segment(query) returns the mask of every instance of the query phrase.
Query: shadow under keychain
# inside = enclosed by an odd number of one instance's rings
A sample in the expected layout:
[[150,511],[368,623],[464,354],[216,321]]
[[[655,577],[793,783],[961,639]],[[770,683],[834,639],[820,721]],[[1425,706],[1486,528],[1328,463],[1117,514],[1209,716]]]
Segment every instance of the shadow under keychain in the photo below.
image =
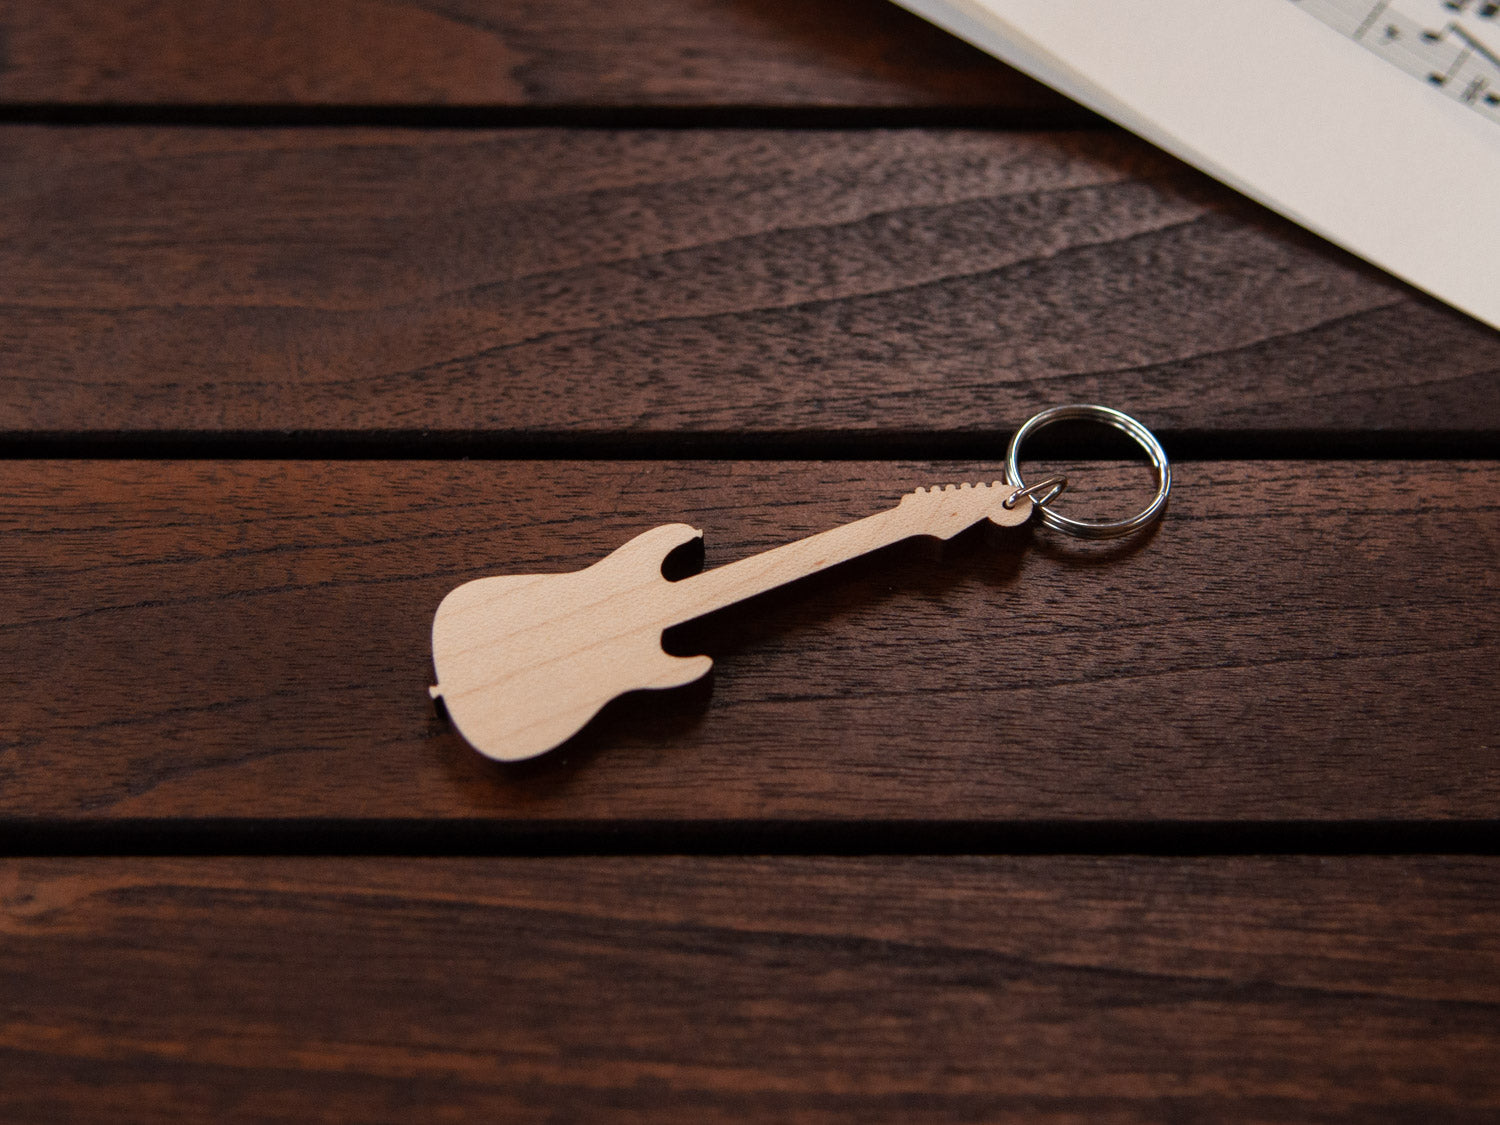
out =
[[[487,577],[463,583],[444,597],[434,617],[432,641],[437,684],[429,690],[462,736],[480,753],[499,761],[520,761],[551,750],[579,731],[608,701],[633,690],[676,688],[699,680],[713,666],[709,656],[680,657],[665,652],[660,641],[665,630],[907,538],[926,536],[948,539],[984,520],[1005,527],[1019,526],[1036,514],[1043,525],[1074,536],[1104,540],[1144,529],[1163,513],[1170,488],[1170,468],[1163,448],[1146,426],[1120,411],[1097,405],[1065,405],[1042,411],[1020,426],[1008,448],[1003,483],[921,486],[885,511],[677,581],[664,578],[661,565],[671,552],[702,537],[702,531],[683,523],[665,524],[636,536],[597,563],[578,572]],[[1114,521],[1070,519],[1047,507],[1068,485],[1060,476],[1027,487],[1018,470],[1023,440],[1043,427],[1066,420],[1090,420],[1125,432],[1144,449],[1158,481],[1150,504],[1129,518]]]

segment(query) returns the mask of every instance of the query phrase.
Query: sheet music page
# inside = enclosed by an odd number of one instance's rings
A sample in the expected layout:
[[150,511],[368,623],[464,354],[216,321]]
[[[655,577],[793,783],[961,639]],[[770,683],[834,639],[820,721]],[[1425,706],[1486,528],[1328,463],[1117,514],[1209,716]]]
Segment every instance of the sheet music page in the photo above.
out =
[[1270,207],[1492,326],[1500,329],[1500,3],[1488,0],[1056,0],[899,0],[902,4],[1037,77]]

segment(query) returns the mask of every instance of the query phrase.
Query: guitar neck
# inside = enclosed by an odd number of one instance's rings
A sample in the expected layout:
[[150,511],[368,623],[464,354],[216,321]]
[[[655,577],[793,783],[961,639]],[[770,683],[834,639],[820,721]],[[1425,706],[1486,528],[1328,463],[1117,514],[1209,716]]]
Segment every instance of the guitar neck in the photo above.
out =
[[1009,526],[1023,522],[1030,515],[1030,501],[1023,498],[1013,509],[1004,509],[1000,501],[1012,491],[998,482],[993,486],[935,489],[907,495],[898,506],[702,573],[674,584],[679,601],[678,622],[687,621],[912,537],[926,535],[948,538],[986,518]]

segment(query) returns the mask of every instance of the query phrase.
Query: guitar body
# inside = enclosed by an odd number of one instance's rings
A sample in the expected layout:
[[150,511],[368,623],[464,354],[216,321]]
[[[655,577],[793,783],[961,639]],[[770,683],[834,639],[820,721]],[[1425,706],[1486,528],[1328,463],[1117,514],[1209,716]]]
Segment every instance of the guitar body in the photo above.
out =
[[589,568],[572,573],[487,577],[461,584],[444,598],[434,618],[432,640],[437,683],[431,694],[442,699],[450,718],[464,738],[487,757],[503,761],[523,760],[549,750],[579,731],[607,702],[629,691],[678,687],[703,677],[713,665],[709,657],[672,657],[661,648],[662,629],[676,623],[677,599],[660,569],[669,552],[702,536],[687,524],[670,524],[640,534]]

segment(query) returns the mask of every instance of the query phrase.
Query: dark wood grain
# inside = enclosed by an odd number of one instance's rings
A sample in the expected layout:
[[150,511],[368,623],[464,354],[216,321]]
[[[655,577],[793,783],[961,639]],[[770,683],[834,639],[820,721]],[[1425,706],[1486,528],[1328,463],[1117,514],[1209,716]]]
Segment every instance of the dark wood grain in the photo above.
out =
[[[433,818],[495,824],[734,820],[901,820],[1494,818],[1500,785],[1491,750],[1500,738],[1499,467],[1491,463],[1202,463],[1181,465],[1169,518],[1144,544],[1090,547],[1028,531],[973,534],[944,547],[918,541],[680,630],[673,648],[717,658],[711,691],[629,697],[563,748],[526,767],[503,769],[467,749],[429,704],[431,615],[447,590],[474,576],[581,569],[645,528],[682,519],[706,530],[710,566],[876,511],[916,484],[993,477],[993,467],[900,464],[599,463],[13,462],[0,464],[3,618],[0,624],[0,809],[7,818]],[[1094,464],[1075,475],[1079,489],[1118,511],[1140,504],[1148,472]]]
[[1047,858],[427,860],[11,860],[0,863],[1,1113],[7,1120],[394,1121],[398,1120],[829,1121],[993,1120],[1146,1122],[1491,1120],[1500,1110],[1500,871],[1495,860],[1383,858],[1151,860]]
[[569,0],[523,5],[499,0],[337,0],[316,4],[277,0],[248,5],[229,0],[154,0],[122,6],[74,0],[43,4],[4,0],[0,4],[0,101],[53,103],[503,106],[661,106],[980,107],[1058,111],[1069,103],[994,60],[889,3],[853,0],[801,4],[791,0]]
[[0,431],[86,433],[312,431],[489,434],[494,440],[665,434],[806,435],[995,433],[1060,400],[1127,403],[1161,428],[1216,432],[1500,431],[1500,338],[1120,135],[964,132],[242,131],[0,128]]
[[[673,650],[712,652],[719,672],[704,689],[626,699],[554,756],[505,770],[466,749],[426,700],[431,611],[453,584],[488,573],[583,567],[646,526],[683,518],[707,529],[710,566],[874,510],[914,484],[971,476],[971,467],[891,462],[0,461],[0,850],[0,1121],[223,1121],[1494,1121],[1500,1111],[1500,860],[1444,857],[1121,857],[1140,842],[1233,852],[1483,838],[1499,817],[1500,461],[1181,464],[1170,518],[1142,543],[1089,549],[1031,531],[908,545],[674,632]],[[1128,408],[1196,450],[1485,449],[1500,428],[1500,338],[1115,132],[708,130],[682,125],[1087,124],[1079,108],[881,0],[262,1],[0,2],[0,115],[14,121],[451,123],[457,130],[0,127],[0,451],[621,453],[976,450],[1043,405],[1095,398]],[[613,851],[1002,849],[1043,838],[1114,857],[599,857]],[[44,852],[315,850],[584,851],[573,858],[45,858]],[[1092,463],[1068,503],[1120,508],[1143,499],[1143,471]],[[668,129],[472,127],[632,123]]]

